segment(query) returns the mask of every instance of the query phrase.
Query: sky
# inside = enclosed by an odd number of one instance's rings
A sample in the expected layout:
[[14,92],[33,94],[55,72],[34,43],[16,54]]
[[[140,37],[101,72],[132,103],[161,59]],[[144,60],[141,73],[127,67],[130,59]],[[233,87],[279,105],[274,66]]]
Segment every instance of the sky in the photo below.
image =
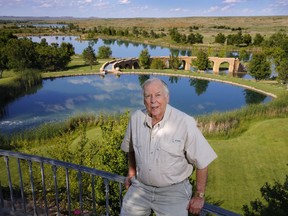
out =
[[83,18],[95,17],[104,18],[125,18],[148,17],[157,17],[161,18],[166,17],[188,17],[231,16],[265,16],[288,15],[288,0],[0,0],[0,16],[32,16],[36,17],[40,16],[59,17],[69,16]]

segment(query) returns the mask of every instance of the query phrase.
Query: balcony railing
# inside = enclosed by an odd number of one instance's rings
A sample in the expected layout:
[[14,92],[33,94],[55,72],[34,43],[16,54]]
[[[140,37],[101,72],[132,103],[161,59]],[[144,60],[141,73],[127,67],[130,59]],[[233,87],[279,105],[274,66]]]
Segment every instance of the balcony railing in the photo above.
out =
[[[3,150],[0,150],[0,156],[4,158],[4,162],[0,163],[0,216],[4,211],[5,215],[72,215],[118,215],[121,207],[123,192],[123,185],[125,177],[88,167],[38,156]],[[210,204],[206,203],[200,215],[206,215],[209,213],[213,215],[234,216],[238,214]],[[97,202],[96,185],[96,179],[102,178],[105,197],[103,199],[101,211],[99,210],[100,206]],[[71,172],[76,173],[78,184],[77,191],[72,194],[77,194],[76,202],[72,196],[71,188]],[[112,209],[111,196],[111,191],[112,184],[115,189],[115,183],[118,191],[117,206],[116,212]],[[65,173],[65,191],[63,191],[63,187],[59,187],[59,178],[64,175],[58,173],[60,169]],[[41,175],[39,182],[35,181],[36,174]],[[88,191],[83,191],[88,188],[83,186],[84,182],[90,186]],[[50,167],[51,177],[47,176],[49,166]],[[89,210],[87,210],[85,202],[89,202]],[[47,185],[51,186],[48,190]],[[37,168],[40,170],[36,173]],[[82,178],[84,174],[86,178]]]

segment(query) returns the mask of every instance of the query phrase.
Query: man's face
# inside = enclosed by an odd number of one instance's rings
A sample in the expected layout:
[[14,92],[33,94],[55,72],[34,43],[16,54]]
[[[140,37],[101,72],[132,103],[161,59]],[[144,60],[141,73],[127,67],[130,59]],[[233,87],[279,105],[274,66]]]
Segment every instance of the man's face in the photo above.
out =
[[163,117],[166,109],[166,105],[168,104],[169,100],[169,96],[167,92],[165,92],[164,86],[160,80],[155,80],[150,83],[145,85],[144,90],[144,103],[148,112],[148,113],[152,118],[152,119],[157,121],[155,122],[159,122]]

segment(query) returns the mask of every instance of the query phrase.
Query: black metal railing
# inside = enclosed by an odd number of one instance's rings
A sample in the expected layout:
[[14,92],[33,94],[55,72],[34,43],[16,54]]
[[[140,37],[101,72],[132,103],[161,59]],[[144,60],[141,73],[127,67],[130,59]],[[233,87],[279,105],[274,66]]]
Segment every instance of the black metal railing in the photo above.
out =
[[[38,156],[3,150],[0,150],[0,157],[4,157],[4,164],[0,162],[0,212],[12,212],[14,216],[18,213],[22,215],[87,215],[119,215],[119,212],[115,213],[115,209],[111,212],[111,196],[110,192],[111,184],[118,184],[117,212],[121,207],[123,192],[123,184],[126,177],[88,167],[61,161]],[[207,215],[208,212],[214,215],[233,216],[238,214],[210,204],[206,203],[200,215]],[[100,214],[98,208],[95,179],[103,179],[104,199],[102,211]],[[76,172],[78,181],[77,194],[77,201],[71,197],[71,171]],[[64,176],[57,173],[60,168],[65,174],[65,192],[62,187],[58,188],[59,178]],[[83,190],[88,188],[83,188],[83,183],[84,179],[86,184],[90,185],[89,193]],[[52,173],[50,179],[46,175],[46,171],[49,166]],[[84,209],[84,203],[89,199],[89,211]],[[79,208],[76,213],[72,208],[76,201]],[[38,170],[34,167],[38,167],[39,181],[35,181],[35,176]],[[83,175],[89,176],[88,178],[83,178]],[[63,198],[65,205],[60,204],[60,200],[63,204]],[[87,184],[87,179],[90,181]],[[23,175],[24,171],[26,175]],[[49,184],[49,190],[47,186]]]

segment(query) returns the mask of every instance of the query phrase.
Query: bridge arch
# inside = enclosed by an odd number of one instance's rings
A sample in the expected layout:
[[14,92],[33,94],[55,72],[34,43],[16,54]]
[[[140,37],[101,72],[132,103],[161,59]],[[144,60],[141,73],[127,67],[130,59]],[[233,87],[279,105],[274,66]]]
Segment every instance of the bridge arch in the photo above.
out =
[[[226,62],[229,64],[228,71],[229,73],[242,72],[244,68],[245,69],[238,58],[227,58],[213,57],[209,57],[209,60],[212,62],[213,66],[213,72],[215,73],[219,73],[220,67],[221,64]],[[138,58],[131,58],[127,59],[119,59],[112,62],[112,72],[123,68],[130,69],[139,69],[140,67],[139,63]],[[183,69],[188,71],[191,69],[192,61],[196,59],[198,57],[192,56],[180,56],[179,58],[181,62],[182,66]],[[157,56],[155,57],[151,57],[151,59],[157,58],[162,60],[167,68],[168,66],[169,68],[169,61],[170,57],[168,56]],[[101,67],[100,71],[105,71],[104,66],[108,64],[106,63]]]

